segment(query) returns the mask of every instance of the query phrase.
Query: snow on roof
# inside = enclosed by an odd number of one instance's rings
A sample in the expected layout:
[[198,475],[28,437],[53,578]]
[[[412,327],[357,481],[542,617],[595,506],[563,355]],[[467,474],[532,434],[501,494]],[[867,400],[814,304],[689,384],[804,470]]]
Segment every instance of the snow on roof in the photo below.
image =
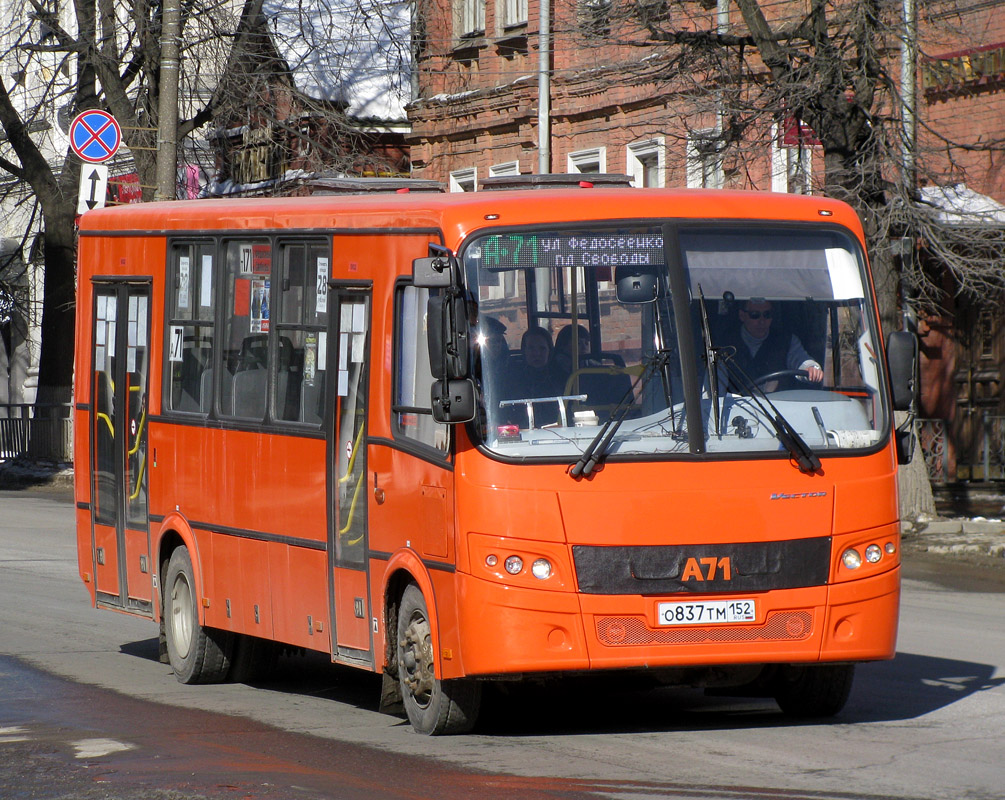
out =
[[345,104],[348,116],[360,120],[401,121],[406,119],[405,105],[410,99],[410,16],[408,0],[265,0],[263,10],[279,53],[289,63],[297,89],[312,98]]
[[945,186],[928,186],[920,189],[921,202],[934,208],[936,219],[940,222],[952,225],[989,225],[998,226],[1005,225],[1005,206],[992,198],[972,190],[963,183]]

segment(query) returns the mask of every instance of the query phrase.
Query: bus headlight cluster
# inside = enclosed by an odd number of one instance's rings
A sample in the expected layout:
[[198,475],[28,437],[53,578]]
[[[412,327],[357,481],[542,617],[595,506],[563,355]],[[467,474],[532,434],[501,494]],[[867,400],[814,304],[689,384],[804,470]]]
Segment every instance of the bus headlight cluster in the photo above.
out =
[[[897,547],[895,543],[891,541],[882,546],[875,543],[869,544],[865,549],[864,561],[870,564],[878,564],[886,555],[893,556],[897,551]],[[863,557],[859,550],[851,546],[843,552],[841,559],[843,564],[847,569],[852,570],[858,569],[863,563]]]
[[[539,580],[546,580],[551,577],[553,570],[551,562],[545,558],[538,558],[531,564],[530,573]],[[519,575],[524,571],[525,563],[522,557],[514,554],[505,558],[503,565],[505,571],[511,575]],[[485,563],[487,567],[492,568],[497,567],[500,558],[494,554],[490,554],[485,557]]]

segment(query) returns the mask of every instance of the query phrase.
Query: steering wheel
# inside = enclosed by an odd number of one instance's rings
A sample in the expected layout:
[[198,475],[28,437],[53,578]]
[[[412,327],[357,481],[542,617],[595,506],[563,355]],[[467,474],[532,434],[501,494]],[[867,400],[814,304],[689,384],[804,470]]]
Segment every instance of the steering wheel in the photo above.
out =
[[768,382],[778,380],[784,378],[794,378],[801,379],[806,382],[809,387],[814,385],[809,379],[809,374],[807,370],[798,369],[796,370],[785,369],[771,372],[761,376],[754,380],[754,384],[758,386]]

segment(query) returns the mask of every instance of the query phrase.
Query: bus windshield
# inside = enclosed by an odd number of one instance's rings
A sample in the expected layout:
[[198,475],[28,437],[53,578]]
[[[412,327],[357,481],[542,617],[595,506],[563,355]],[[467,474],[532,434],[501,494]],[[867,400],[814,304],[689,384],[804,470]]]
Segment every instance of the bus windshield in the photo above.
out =
[[862,252],[857,240],[843,228],[786,224],[657,224],[593,224],[576,228],[492,231],[471,238],[461,252],[472,309],[471,368],[480,389],[480,409],[475,426],[482,446],[503,458],[577,460],[603,430],[605,457],[680,457],[701,453],[750,455],[792,451],[789,435],[793,431],[820,458],[877,446],[889,422],[878,359],[879,349]]

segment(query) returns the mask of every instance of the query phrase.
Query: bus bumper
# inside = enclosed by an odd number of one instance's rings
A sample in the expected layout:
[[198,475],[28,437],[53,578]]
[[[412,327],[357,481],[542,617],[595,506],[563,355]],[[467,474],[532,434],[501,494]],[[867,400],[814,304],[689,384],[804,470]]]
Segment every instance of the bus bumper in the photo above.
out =
[[[575,594],[514,587],[459,574],[459,632],[464,675],[489,675],[597,669],[651,668],[673,666],[880,660],[894,657],[900,592],[900,567],[876,576],[827,586],[773,591],[755,595],[761,609],[758,623],[708,626],[659,626],[655,624],[657,603],[685,599],[678,596],[653,597]],[[718,594],[714,599],[732,599]]]

